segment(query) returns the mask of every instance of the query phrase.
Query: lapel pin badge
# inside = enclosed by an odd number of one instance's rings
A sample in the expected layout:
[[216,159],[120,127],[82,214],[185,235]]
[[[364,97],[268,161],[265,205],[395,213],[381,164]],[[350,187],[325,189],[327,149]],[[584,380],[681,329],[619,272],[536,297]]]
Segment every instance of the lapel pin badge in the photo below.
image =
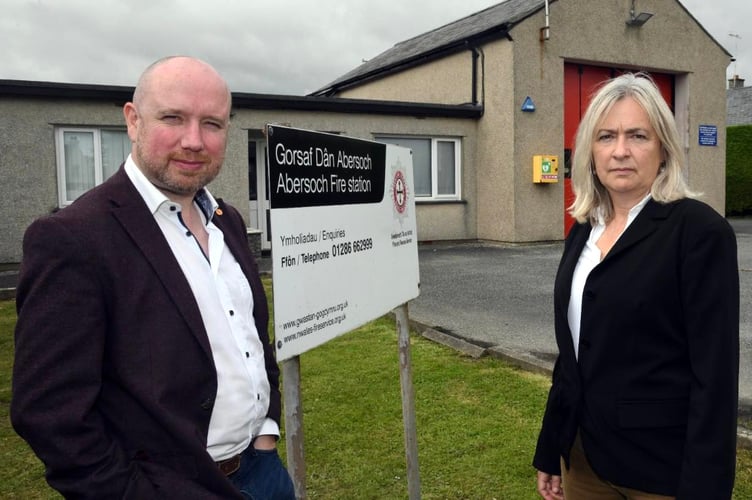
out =
[[218,208],[215,210],[215,214],[219,216],[223,215],[223,213],[222,209]]

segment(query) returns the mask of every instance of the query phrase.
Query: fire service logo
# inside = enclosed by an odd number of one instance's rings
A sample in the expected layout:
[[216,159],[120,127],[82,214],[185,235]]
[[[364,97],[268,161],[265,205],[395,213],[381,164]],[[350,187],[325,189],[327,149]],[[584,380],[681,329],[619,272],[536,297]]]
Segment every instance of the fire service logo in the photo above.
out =
[[407,185],[402,170],[397,169],[394,173],[391,189],[391,192],[394,208],[398,217],[404,217],[407,208],[408,192]]

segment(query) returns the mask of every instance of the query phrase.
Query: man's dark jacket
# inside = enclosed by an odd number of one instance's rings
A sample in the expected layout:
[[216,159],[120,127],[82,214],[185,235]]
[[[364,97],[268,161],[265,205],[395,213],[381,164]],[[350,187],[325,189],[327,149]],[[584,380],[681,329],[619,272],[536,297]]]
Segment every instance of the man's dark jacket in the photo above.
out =
[[[114,498],[241,498],[206,451],[208,428],[217,389],[217,378],[209,342],[198,307],[186,278],[147,206],[122,168],[109,180],[85,194],[69,207],[35,222],[27,229],[17,296],[18,317],[11,415],[14,427],[45,464],[48,483],[69,498],[109,499]],[[268,417],[280,422],[279,372],[269,340],[267,303],[256,264],[247,246],[245,225],[239,213],[219,200],[220,208],[212,218],[250,283],[253,295],[255,324],[265,351],[266,369],[272,390]]]

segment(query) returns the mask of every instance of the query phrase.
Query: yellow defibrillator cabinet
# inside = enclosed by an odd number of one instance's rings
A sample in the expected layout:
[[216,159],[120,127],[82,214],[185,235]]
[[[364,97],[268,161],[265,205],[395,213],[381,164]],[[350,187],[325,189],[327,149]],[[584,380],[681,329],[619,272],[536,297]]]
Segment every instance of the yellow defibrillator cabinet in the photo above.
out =
[[554,183],[558,182],[558,156],[554,155],[534,155],[533,160],[533,183]]

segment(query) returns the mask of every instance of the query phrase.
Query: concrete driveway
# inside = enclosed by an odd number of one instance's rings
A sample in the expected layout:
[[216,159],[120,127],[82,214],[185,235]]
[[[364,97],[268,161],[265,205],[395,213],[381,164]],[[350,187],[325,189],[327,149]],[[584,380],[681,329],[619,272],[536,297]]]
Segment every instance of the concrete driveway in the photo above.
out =
[[[544,371],[551,369],[557,353],[553,328],[553,281],[564,243],[529,245],[493,245],[445,244],[421,245],[419,252],[421,295],[409,305],[410,320],[430,329],[430,335],[451,344],[455,338],[527,367]],[[741,285],[740,356],[740,401],[747,409],[752,408],[752,218],[729,219],[737,234]]]

